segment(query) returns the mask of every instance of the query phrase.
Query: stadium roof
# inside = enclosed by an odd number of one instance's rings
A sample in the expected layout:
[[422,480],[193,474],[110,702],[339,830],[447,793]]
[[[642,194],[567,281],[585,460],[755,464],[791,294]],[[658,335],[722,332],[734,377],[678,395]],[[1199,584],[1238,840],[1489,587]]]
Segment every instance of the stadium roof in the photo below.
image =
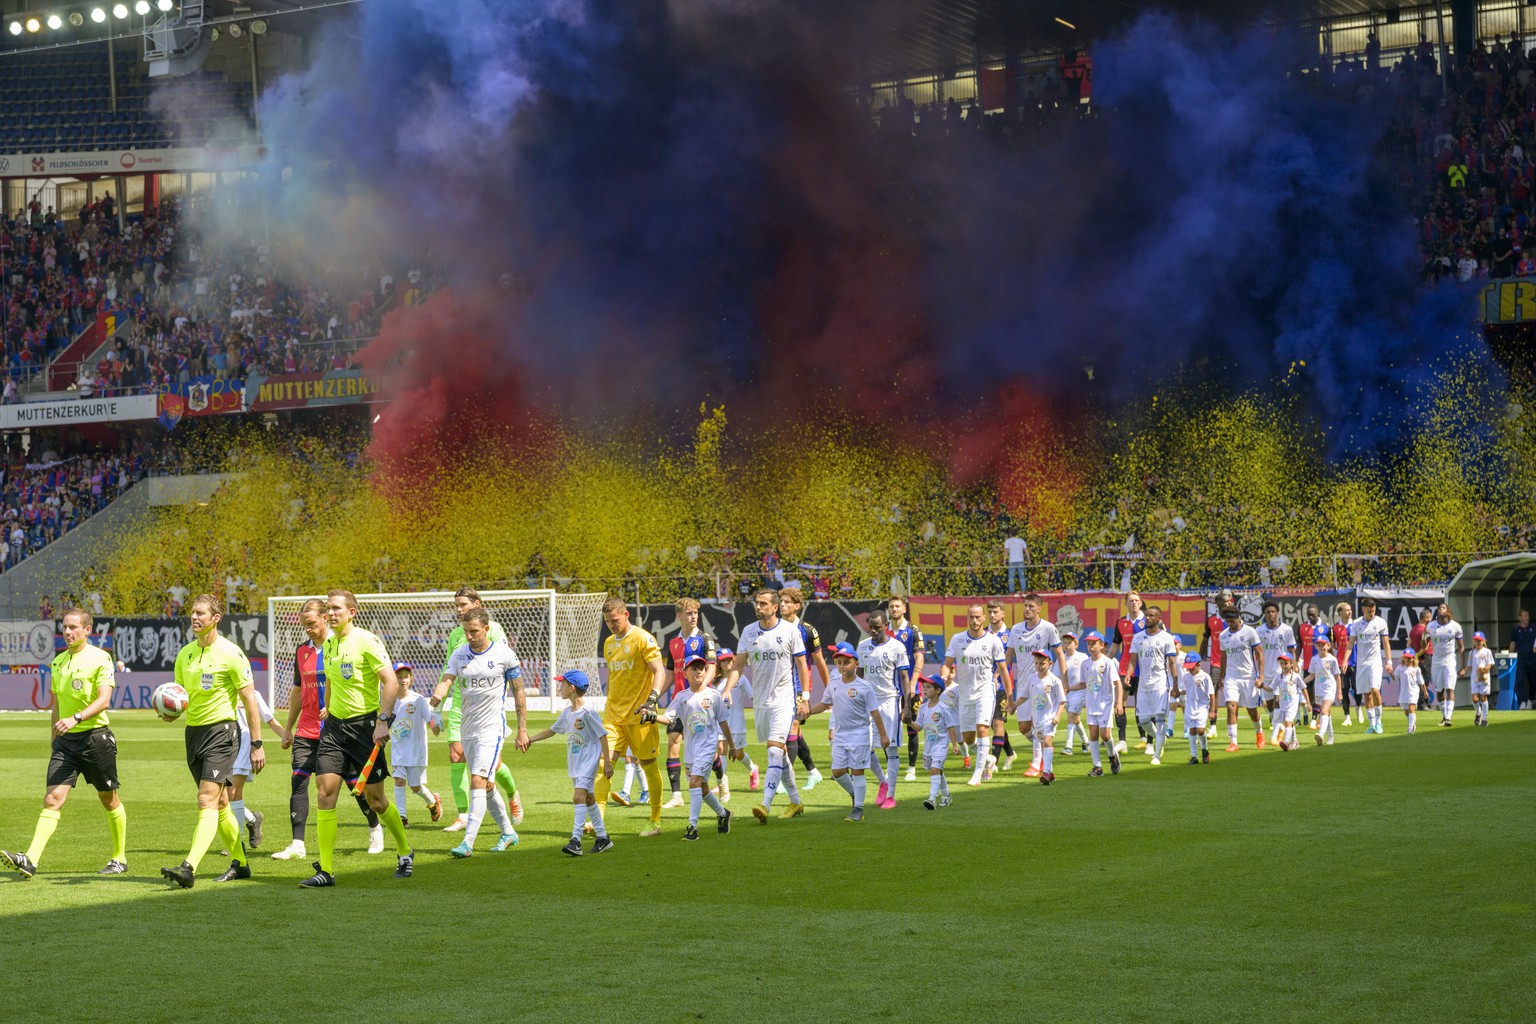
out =
[[865,57],[865,69],[871,78],[971,64],[978,52],[983,62],[996,62],[1010,55],[1048,54],[1086,47],[1143,13],[1155,9],[1204,17],[1230,28],[1259,23],[1277,25],[1302,23],[1413,7],[1411,0],[1400,4],[1389,0],[1160,0],[1154,4],[1143,0],[917,0],[885,6],[875,0],[870,9],[871,17],[885,18],[893,31],[878,33]]

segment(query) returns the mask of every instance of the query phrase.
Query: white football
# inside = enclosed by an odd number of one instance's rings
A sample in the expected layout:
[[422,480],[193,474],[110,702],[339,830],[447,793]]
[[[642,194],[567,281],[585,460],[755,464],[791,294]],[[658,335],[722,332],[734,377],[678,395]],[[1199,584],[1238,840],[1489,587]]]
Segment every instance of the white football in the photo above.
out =
[[157,687],[153,693],[151,700],[151,705],[156,714],[164,721],[171,722],[179,718],[189,705],[189,697],[184,688],[175,682],[166,682]]

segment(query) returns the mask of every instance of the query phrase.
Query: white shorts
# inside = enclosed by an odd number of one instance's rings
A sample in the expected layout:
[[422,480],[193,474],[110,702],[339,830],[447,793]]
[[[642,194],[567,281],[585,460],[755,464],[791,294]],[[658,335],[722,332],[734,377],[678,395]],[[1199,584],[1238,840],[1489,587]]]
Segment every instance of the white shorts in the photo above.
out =
[[1203,707],[1198,709],[1186,708],[1185,717],[1186,728],[1205,730],[1209,724],[1210,708]]
[[[879,714],[885,729],[887,738],[890,745],[898,744],[901,731],[899,698],[893,696],[880,702],[874,709]],[[872,721],[869,728],[868,747],[879,748],[879,733]],[[854,743],[849,746],[858,745]]]
[[702,756],[689,762],[687,766],[688,777],[695,777],[708,779],[713,772],[716,756]]
[[1069,714],[1081,714],[1086,704],[1087,696],[1087,689],[1068,691],[1066,695],[1066,709]]
[[426,766],[402,766],[397,764],[391,766],[392,779],[398,782],[402,777],[410,788],[421,786],[425,778]]
[[764,743],[772,741],[781,744],[785,743],[795,712],[795,708],[792,698],[777,705],[759,706],[755,707],[755,727],[758,740]]
[[1356,666],[1355,693],[1362,696],[1381,689],[1383,666],[1379,663],[1374,664]]
[[1471,683],[1470,692],[1474,696],[1479,695],[1486,696],[1490,694],[1490,681],[1485,681],[1475,680]]
[[1229,678],[1222,683],[1223,702],[1230,704],[1236,704],[1244,708],[1255,708],[1259,706],[1259,690],[1251,680],[1246,680]]
[[1292,692],[1288,692],[1278,696],[1277,701],[1277,714],[1282,722],[1294,724],[1297,719],[1300,700],[1298,695]]
[[849,743],[833,743],[831,767],[835,770],[863,770],[868,769],[871,756],[871,744],[851,742]]
[[1325,680],[1320,678],[1314,682],[1314,698],[1319,705],[1328,702],[1335,702],[1338,698],[1338,686],[1335,680],[1330,678]]
[[[244,729],[239,729],[240,745],[231,773],[232,775],[250,778],[254,775],[251,759],[250,733]],[[244,711],[243,707],[238,710],[243,717]]]
[[488,735],[465,734],[461,736],[467,770],[471,775],[489,779],[494,777],[505,738],[498,732]]
[[1049,738],[1053,738],[1056,732],[1057,726],[1050,721],[1050,718],[1044,721],[1035,723],[1032,732],[1034,736],[1042,740]]
[[923,753],[923,765],[925,769],[943,769],[948,755],[949,745],[948,738],[939,741],[926,744]]
[[960,701],[958,716],[958,723],[961,732],[973,732],[979,726],[991,727],[995,710],[995,691],[988,691],[979,701]]
[[573,785],[573,789],[583,790],[589,793],[593,793],[594,789],[596,774],[580,777],[574,775],[570,776]]
[[1160,714],[1167,714],[1169,705],[1169,692],[1165,690],[1150,690],[1143,688],[1138,691],[1136,698],[1136,715],[1139,720],[1148,720]]
[[1432,661],[1429,681],[1432,688],[1438,693],[1443,690],[1454,690],[1456,682],[1456,667],[1454,663],[1448,664],[1437,664]]
[[1102,729],[1109,729],[1113,723],[1114,713],[1111,707],[1095,711],[1091,710],[1087,713],[1084,720],[1087,725]]

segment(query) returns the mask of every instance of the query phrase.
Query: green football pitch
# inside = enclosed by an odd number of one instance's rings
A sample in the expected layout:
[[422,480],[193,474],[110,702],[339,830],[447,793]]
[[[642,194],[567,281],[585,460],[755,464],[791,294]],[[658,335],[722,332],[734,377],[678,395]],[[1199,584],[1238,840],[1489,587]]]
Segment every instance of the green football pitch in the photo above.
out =
[[[89,788],[73,794],[35,880],[0,879],[6,964],[0,976],[0,1021],[403,1021],[408,1020],[739,1021],[773,1015],[798,1021],[933,1020],[1067,1021],[1530,1020],[1536,933],[1536,714],[1496,714],[1491,728],[1474,728],[1466,712],[1447,730],[1429,713],[1413,738],[1392,710],[1384,737],[1340,727],[1335,747],[1254,751],[1246,729],[1243,752],[1189,767],[1183,739],[1170,740],[1162,766],[1133,751],[1121,776],[1087,779],[1088,756],[1057,757],[1058,783],[1047,788],[1014,772],[973,791],[952,759],[953,807],[925,812],[926,784],[902,784],[895,811],[870,810],[863,824],[845,823],[847,796],[829,779],[809,795],[802,818],[756,825],[743,773],[735,769],[734,831],[719,836],[706,809],[701,840],[682,843],[683,811],[667,811],[661,838],[639,839],[643,808],[609,810],[614,851],[577,860],[559,854],[572,820],[561,745],[551,740],[512,758],[527,810],[519,847],[492,855],[493,825],[470,861],[450,859],[451,838],[412,805],[416,876],[394,881],[392,856],[368,857],[360,815],[343,803],[335,890],[299,890],[309,864],[269,859],[287,840],[288,763],[282,751],[246,794],[268,823],[251,882],[211,883],[224,861],[211,853],[194,890],[170,889],[157,869],[181,862],[194,824],[194,789],[183,764],[181,730],[138,712],[114,716],[129,829],[129,874],[97,878],[109,852],[105,815]],[[0,849],[25,849],[37,815],[48,748],[43,715],[0,717]],[[441,742],[428,778],[440,788],[448,779]],[[825,731],[812,728],[816,754],[827,757]]]

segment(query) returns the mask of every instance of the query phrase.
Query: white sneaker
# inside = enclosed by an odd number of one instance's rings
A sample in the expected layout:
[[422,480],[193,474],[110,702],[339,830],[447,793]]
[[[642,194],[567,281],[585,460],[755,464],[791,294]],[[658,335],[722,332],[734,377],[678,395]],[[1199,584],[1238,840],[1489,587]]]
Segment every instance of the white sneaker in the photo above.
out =
[[442,829],[446,832],[453,832],[464,831],[467,826],[467,815],[459,815],[447,826]]
[[303,859],[307,853],[305,843],[295,840],[288,846],[271,854],[271,858],[279,860]]
[[369,840],[367,852],[370,854],[381,854],[384,850],[384,837],[382,825],[372,827],[369,831]]
[[1122,740],[1116,742],[1114,748],[1116,754],[1126,754],[1128,751],[1128,747],[1126,741]]
[[938,805],[941,807],[947,807],[951,805],[952,801],[950,794],[946,792],[941,794],[938,801]]
[[1016,754],[1009,754],[1006,757],[1002,765],[1002,770],[1005,771],[1011,770],[1016,760]]
[[1157,767],[1161,763],[1159,758],[1155,756],[1150,759],[1150,764]]
[[979,771],[971,776],[967,784],[973,787],[979,787],[981,784],[981,774]]
[[812,769],[807,778],[805,785],[801,787],[804,791],[808,792],[814,789],[822,780],[822,776],[818,769]]
[[906,782],[915,782],[917,778],[915,767],[909,767],[904,777]]
[[668,809],[681,807],[684,802],[681,793],[674,793],[670,799],[663,804],[663,807]]

